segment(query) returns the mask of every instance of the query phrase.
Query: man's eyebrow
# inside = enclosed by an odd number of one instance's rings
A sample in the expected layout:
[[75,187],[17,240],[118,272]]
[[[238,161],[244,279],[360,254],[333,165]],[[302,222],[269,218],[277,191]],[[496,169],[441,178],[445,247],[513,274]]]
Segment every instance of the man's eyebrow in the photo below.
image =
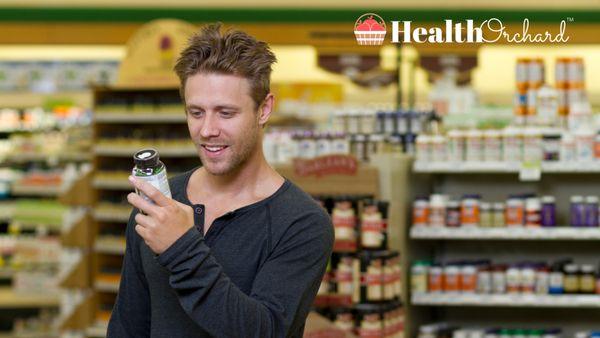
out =
[[[241,109],[237,106],[232,104],[220,104],[214,107],[217,110],[228,109],[237,110]],[[200,105],[194,104],[188,104],[187,106],[186,104],[186,109],[203,109],[205,108]]]

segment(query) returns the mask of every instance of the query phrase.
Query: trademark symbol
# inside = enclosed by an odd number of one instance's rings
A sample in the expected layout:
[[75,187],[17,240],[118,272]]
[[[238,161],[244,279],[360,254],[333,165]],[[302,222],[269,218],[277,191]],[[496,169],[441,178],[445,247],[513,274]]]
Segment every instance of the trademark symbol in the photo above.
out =
[[568,22],[574,22],[574,18],[572,17],[568,17],[566,18]]

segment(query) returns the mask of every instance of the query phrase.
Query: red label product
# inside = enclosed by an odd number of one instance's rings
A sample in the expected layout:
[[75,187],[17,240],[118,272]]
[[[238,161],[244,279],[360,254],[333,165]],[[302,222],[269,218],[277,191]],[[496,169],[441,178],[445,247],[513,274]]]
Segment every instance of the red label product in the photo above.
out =
[[385,249],[387,246],[387,225],[388,203],[381,201],[377,202],[375,201],[366,201],[364,207],[361,219],[361,244],[364,249]]
[[356,223],[356,212],[351,201],[347,200],[340,200],[335,203],[332,213],[332,222],[335,229],[335,236],[334,251],[347,251],[351,252],[355,251],[357,247]]

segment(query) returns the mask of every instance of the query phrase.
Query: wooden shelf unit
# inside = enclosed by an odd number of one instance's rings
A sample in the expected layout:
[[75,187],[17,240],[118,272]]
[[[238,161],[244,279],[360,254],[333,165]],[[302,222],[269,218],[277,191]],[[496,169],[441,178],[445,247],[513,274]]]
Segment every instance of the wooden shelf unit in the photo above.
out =
[[[92,251],[91,276],[90,280],[94,293],[94,302],[90,321],[86,327],[88,336],[104,337],[106,333],[106,324],[119,287],[119,280],[125,246],[125,230],[132,208],[126,201],[126,195],[134,189],[126,179],[134,165],[132,156],[136,151],[149,147],[156,148],[169,173],[183,172],[200,164],[196,150],[191,142],[169,141],[175,139],[180,140],[189,139],[185,114],[179,98],[179,88],[162,89],[109,88],[97,88],[94,92],[94,108],[93,131],[94,143],[93,161],[94,173],[90,178],[89,186],[93,191],[93,209],[91,214],[92,230],[90,247]],[[153,135],[154,139],[144,139],[147,134]],[[178,170],[179,166],[186,170]]]

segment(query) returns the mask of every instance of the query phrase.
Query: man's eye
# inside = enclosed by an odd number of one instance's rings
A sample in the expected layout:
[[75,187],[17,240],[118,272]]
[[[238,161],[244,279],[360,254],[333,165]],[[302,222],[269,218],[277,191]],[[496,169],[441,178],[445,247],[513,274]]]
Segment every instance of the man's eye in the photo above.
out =
[[220,115],[225,118],[229,118],[233,116],[234,114],[234,112],[228,111],[222,111],[221,110]]
[[203,112],[201,111],[192,111],[188,112],[191,113],[189,114],[195,117],[199,117],[203,115]]

